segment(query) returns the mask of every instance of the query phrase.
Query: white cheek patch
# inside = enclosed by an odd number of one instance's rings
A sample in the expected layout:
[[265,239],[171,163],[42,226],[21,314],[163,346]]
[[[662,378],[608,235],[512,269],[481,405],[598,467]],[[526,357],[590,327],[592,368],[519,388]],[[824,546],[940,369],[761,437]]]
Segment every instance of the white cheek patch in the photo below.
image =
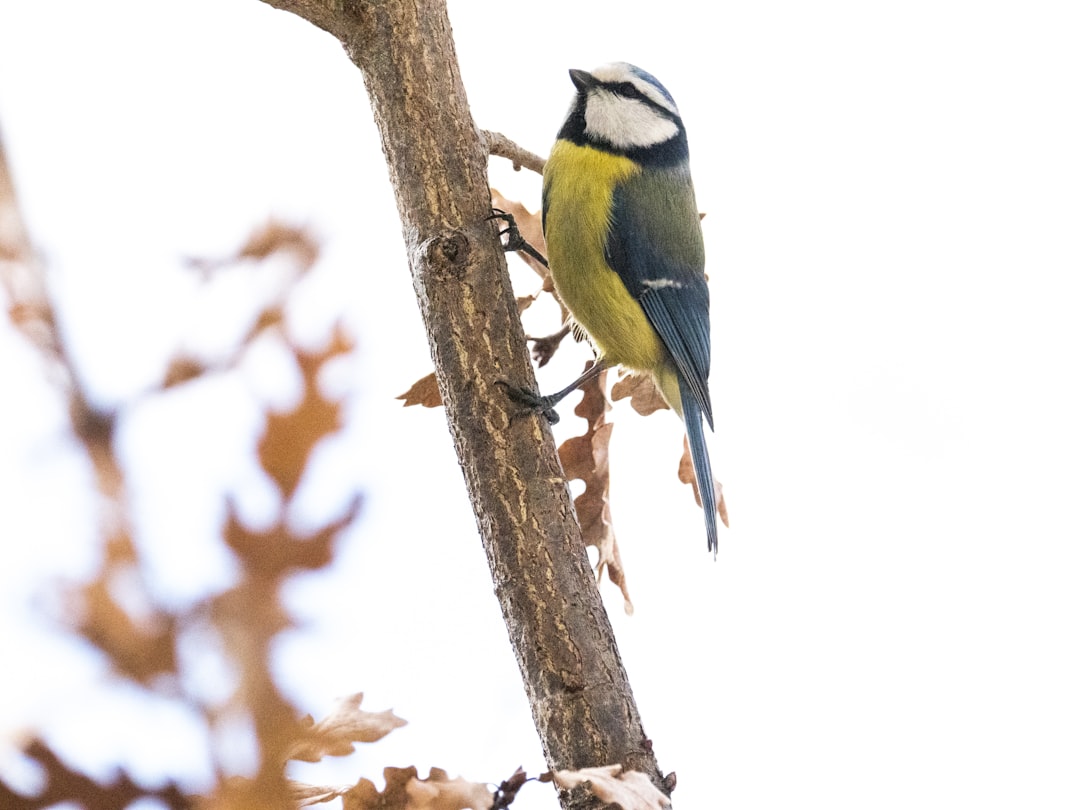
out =
[[603,90],[595,90],[589,93],[585,111],[585,131],[587,135],[604,140],[621,149],[652,146],[667,141],[679,132],[676,123],[640,101],[625,98]]

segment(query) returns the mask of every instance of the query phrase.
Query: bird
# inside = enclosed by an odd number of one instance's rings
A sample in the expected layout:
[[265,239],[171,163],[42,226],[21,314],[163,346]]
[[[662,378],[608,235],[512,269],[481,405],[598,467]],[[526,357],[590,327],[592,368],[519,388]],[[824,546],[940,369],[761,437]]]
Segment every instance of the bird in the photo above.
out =
[[707,549],[717,555],[717,499],[703,424],[714,427],[708,382],[711,359],[709,293],[704,270],[704,243],[690,170],[686,129],[672,95],[653,75],[627,62],[614,62],[589,71],[569,70],[576,93],[543,170],[542,219],[553,286],[578,328],[585,333],[597,353],[596,363],[569,387],[543,400],[549,413],[556,402],[607,367],[619,366],[636,373],[651,376],[665,400],[684,423],[705,518]]

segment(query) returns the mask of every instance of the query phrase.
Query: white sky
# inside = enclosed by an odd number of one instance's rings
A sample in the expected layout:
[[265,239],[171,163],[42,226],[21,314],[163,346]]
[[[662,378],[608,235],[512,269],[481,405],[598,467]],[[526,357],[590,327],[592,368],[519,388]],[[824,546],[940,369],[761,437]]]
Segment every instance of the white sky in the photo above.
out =
[[[1080,384],[1077,373],[1080,249],[1080,14],[1070,2],[749,3],[645,5],[548,1],[540,4],[451,4],[459,58],[477,123],[546,153],[572,92],[565,69],[630,60],[662,79],[684,112],[705,226],[713,300],[715,434],[713,457],[732,515],[715,564],[706,552],[700,513],[675,477],[680,426],[669,414],[642,419],[616,406],[614,516],[637,613],[627,619],[614,589],[604,589],[622,653],[662,769],[677,771],[676,807],[1077,807],[1080,748],[1080,520]],[[323,260],[290,311],[298,333],[314,342],[340,313],[359,335],[359,359],[337,377],[353,419],[345,438],[325,455],[304,507],[312,519],[332,513],[358,488],[366,497],[361,522],[342,542],[340,567],[289,592],[309,627],[279,650],[284,685],[304,711],[325,714],[336,697],[363,689],[366,709],[394,708],[411,725],[310,778],[345,782],[411,763],[497,783],[521,764],[533,775],[545,769],[441,411],[404,410],[393,398],[431,368],[382,159],[360,75],[329,35],[254,0],[13,3],[0,4],[0,124],[33,237],[48,260],[67,329],[90,387],[104,403],[127,401],[155,379],[174,345],[219,346],[249,307],[259,283],[240,274],[209,302],[200,297],[181,257],[226,254],[271,214],[311,224],[327,241]],[[101,660],[47,632],[33,613],[46,577],[92,571],[86,471],[63,434],[60,405],[28,351],[7,327],[0,329],[0,638],[0,730],[43,726],[59,750],[99,771],[119,760],[149,781],[177,772],[206,779],[201,742],[182,713],[102,685]],[[267,490],[249,457],[261,402],[287,399],[289,381],[267,349],[234,378],[131,407],[121,431],[143,543],[161,597],[182,605],[229,581],[228,565],[212,541],[225,490],[252,516],[266,508]],[[493,184],[537,208],[540,181],[495,163]],[[530,786],[513,805],[524,809],[556,806],[547,786]],[[545,390],[562,384],[583,357],[539,377]],[[568,404],[559,436],[577,429]]]

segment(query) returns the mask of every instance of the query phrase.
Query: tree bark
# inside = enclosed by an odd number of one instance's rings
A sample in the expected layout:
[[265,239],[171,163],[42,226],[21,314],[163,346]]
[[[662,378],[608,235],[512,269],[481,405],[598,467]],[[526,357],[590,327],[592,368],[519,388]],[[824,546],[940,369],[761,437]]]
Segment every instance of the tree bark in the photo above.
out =
[[[571,769],[617,763],[645,773],[667,793],[642,725],[585,550],[549,426],[542,417],[518,415],[497,381],[536,386],[495,223],[488,221],[490,203],[485,143],[473,122],[460,77],[444,0],[263,0],[271,5],[295,13],[336,36],[364,75],[397,201],[414,287],[427,330],[436,375],[499,600],[550,768]],[[596,801],[579,791],[561,796],[565,808],[595,807]]]

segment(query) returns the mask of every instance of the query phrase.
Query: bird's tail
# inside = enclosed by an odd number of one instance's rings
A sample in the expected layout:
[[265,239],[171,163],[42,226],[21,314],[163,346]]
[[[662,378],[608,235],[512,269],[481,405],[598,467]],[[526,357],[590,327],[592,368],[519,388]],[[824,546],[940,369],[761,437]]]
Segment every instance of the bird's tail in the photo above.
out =
[[708,549],[716,555],[718,548],[717,504],[716,490],[704,434],[703,412],[700,404],[679,374],[679,390],[683,413],[683,417],[706,524]]

